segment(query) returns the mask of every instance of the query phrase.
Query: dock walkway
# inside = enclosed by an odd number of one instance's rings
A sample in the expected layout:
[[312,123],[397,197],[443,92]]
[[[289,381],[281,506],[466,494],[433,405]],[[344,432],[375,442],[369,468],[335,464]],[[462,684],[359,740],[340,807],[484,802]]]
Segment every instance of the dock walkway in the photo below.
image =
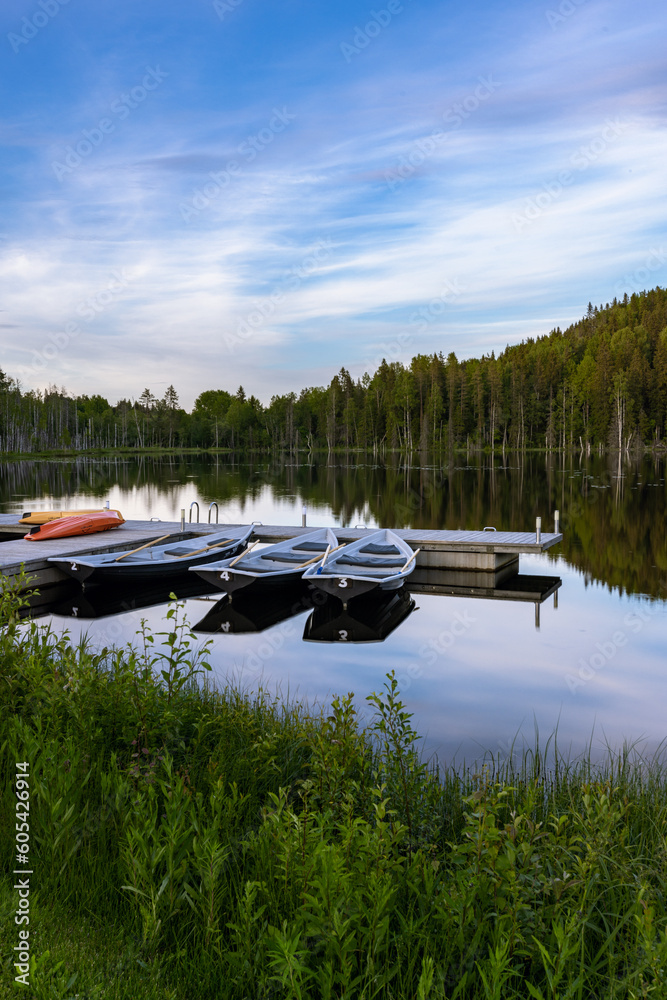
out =
[[[106,552],[119,551],[141,545],[167,534],[189,538],[223,530],[226,524],[185,523],[185,531],[181,532],[180,522],[153,521],[126,521],[121,527],[95,534],[33,542],[23,539],[30,527],[18,524],[16,515],[0,515],[0,575],[13,578],[22,568],[32,577],[31,586],[42,587],[57,583],[66,578],[63,573],[47,561],[50,556],[79,555],[84,552]],[[542,553],[562,540],[562,533],[542,533],[539,543],[534,532],[402,529],[395,531],[414,549],[420,548],[416,566],[423,568],[457,569],[495,574],[497,581],[499,576],[510,576],[518,571],[519,555],[525,553]],[[262,542],[270,543],[296,537],[313,530],[317,526],[299,527],[255,524],[255,538]],[[344,528],[332,526],[340,542],[346,543],[358,539],[375,528]]]

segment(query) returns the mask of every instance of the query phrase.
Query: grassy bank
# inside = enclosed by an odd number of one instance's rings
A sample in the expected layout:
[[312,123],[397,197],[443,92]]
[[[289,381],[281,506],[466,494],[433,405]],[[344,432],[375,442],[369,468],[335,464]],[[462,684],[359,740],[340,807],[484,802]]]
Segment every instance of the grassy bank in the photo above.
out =
[[[62,458],[72,460],[83,456],[88,458],[143,457],[163,457],[189,455],[193,456],[209,454],[220,454],[231,455],[235,453],[229,448],[219,448],[185,447],[175,448],[159,447],[147,448],[123,447],[119,446],[115,448],[62,448],[28,452],[0,452],[0,456],[4,460],[19,461]],[[251,453],[260,454],[259,450]]]
[[[416,737],[391,674],[381,694],[370,695],[371,723],[361,727],[351,696],[339,697],[328,714],[227,688],[216,693],[201,682],[205,664],[193,658],[177,607],[173,606],[167,635],[144,637],[137,650],[92,652],[16,619],[16,597],[6,592],[0,601],[0,844],[4,873],[19,869],[15,815],[29,824],[29,912],[30,986],[15,993],[12,949],[20,942],[14,916],[19,904],[14,875],[5,873],[0,888],[2,939],[1,996],[203,1000],[207,998],[498,998],[664,998],[667,963],[667,773],[659,763],[632,765],[623,756],[596,770],[585,763],[546,770],[539,754],[467,775],[429,769],[415,753]],[[29,764],[27,783],[16,781],[17,762]]]
[[[521,448],[484,445],[457,443],[451,447],[427,448],[391,448],[384,445],[377,448],[336,446],[332,448],[321,446],[313,448],[302,446],[293,448],[269,446],[239,448],[207,446],[168,447],[164,446],[147,447],[83,448],[66,447],[44,450],[13,452],[0,451],[0,458],[5,461],[25,461],[62,459],[75,460],[81,457],[93,459],[124,457],[128,458],[186,456],[228,456],[238,461],[251,456],[258,459],[280,455],[293,455],[305,465],[315,460],[326,463],[332,456],[339,459],[362,458],[370,456],[377,458],[403,460],[407,457],[418,458],[426,462],[447,461],[453,456],[497,456],[499,461],[506,455],[529,457],[542,455],[579,456],[583,454],[580,446],[547,448],[536,445]],[[645,455],[661,457],[667,454],[667,442],[653,442],[646,443],[638,442],[628,452],[635,458]],[[593,448],[593,455],[618,455],[618,449],[608,446]]]

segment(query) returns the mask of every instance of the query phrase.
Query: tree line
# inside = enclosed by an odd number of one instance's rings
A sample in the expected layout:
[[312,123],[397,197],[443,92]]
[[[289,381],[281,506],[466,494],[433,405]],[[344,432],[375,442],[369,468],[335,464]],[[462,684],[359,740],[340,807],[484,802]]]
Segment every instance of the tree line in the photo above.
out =
[[53,450],[188,448],[300,452],[360,450],[382,452],[440,452],[464,447],[469,450],[628,451],[639,447],[664,447],[667,415],[667,290],[658,288],[598,307],[589,304],[585,317],[562,332],[558,327],[547,334],[477,359],[459,360],[454,353],[415,356],[408,365],[384,359],[377,370],[355,381],[343,367],[326,387],[311,387],[273,397],[268,407],[244,390],[210,389],[200,393],[190,414],[181,407],[173,384],[160,399],[145,389],[138,401],[121,400],[114,407],[101,395],[73,397],[54,386],[43,392],[24,389],[0,370],[0,452],[27,453]]

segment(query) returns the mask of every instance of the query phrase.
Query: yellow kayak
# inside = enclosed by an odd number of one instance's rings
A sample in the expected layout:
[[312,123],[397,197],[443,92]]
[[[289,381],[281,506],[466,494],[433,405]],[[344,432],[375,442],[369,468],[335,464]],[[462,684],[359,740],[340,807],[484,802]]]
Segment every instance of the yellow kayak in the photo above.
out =
[[[102,512],[98,507],[97,509],[87,509],[71,511],[37,511],[24,513],[19,522],[21,524],[45,524],[51,521],[63,518]],[[121,512],[116,510],[115,513],[122,518]],[[115,511],[108,511],[105,507],[104,511],[112,513]]]

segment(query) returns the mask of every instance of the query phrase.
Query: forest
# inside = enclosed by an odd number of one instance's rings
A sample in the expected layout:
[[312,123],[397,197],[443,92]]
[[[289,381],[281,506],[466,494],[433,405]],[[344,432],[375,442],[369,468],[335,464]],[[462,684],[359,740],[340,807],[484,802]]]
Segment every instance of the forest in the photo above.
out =
[[667,290],[658,287],[596,308],[590,302],[586,314],[575,324],[477,359],[458,360],[455,353],[414,356],[409,364],[383,361],[375,372],[355,381],[343,366],[326,387],[311,387],[273,397],[267,407],[243,389],[215,388],[200,393],[190,414],[180,407],[177,389],[171,384],[161,400],[146,389],[137,401],[122,399],[114,405],[100,395],[74,397],[54,386],[44,391],[24,389],[17,380],[0,371],[0,453],[11,454],[118,449],[222,449],[264,452],[279,450],[291,453],[366,451],[381,453],[443,452],[463,448],[469,451],[629,451],[665,448],[667,410]]

